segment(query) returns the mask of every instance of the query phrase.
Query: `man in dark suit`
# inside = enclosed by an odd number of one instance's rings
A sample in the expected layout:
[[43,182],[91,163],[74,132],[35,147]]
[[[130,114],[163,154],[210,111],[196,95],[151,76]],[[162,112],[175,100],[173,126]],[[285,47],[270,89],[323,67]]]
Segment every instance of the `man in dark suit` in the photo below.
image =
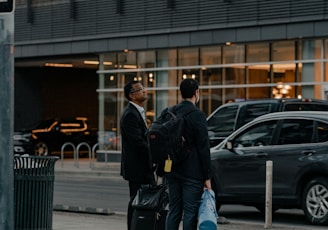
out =
[[121,174],[125,180],[127,180],[129,184],[129,188],[130,200],[128,206],[128,230],[130,229],[133,209],[132,210],[131,204],[141,184],[146,184],[153,183],[154,179],[147,142],[145,134],[147,127],[143,105],[147,98],[147,92],[141,83],[137,81],[133,81],[126,84],[124,88],[124,93],[129,102],[127,106],[124,109],[121,115],[120,125],[122,145],[121,168]]

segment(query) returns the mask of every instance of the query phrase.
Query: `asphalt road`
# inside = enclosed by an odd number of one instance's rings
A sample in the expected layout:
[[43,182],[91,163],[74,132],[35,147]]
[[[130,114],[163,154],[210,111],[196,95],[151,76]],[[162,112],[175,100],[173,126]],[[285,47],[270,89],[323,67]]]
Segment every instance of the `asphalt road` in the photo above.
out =
[[56,177],[54,191],[54,205],[62,205],[75,206],[97,208],[106,208],[116,212],[126,212],[127,203],[129,199],[128,190],[128,183],[120,178],[107,178],[97,177],[95,178],[71,177],[61,175]]
[[[99,177],[84,177],[63,175],[56,176],[54,192],[54,205],[62,205],[76,207],[81,207],[99,209],[107,209],[113,212],[121,214],[125,214],[128,200],[128,187],[127,182],[120,177],[113,177],[109,178]],[[253,207],[249,207],[238,205],[223,205],[220,210],[219,215],[223,216],[229,219],[229,220],[246,222],[250,224],[255,223],[261,223],[265,224],[265,220],[263,215]],[[327,227],[309,225],[306,220],[301,210],[293,209],[289,209],[287,210],[278,210],[273,217],[273,223],[276,224],[287,226],[297,229],[327,229]]]

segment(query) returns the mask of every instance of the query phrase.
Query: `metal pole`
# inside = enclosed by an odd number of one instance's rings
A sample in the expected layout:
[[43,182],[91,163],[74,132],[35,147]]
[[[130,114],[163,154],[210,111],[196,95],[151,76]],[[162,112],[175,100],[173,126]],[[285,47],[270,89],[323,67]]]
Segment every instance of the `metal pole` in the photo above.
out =
[[[13,13],[0,13],[0,208],[0,229],[10,230],[14,229],[14,195],[13,154],[13,127],[14,83],[14,17]],[[9,1],[0,1],[0,4],[7,4]]]
[[266,164],[266,193],[265,212],[265,224],[264,228],[269,229],[273,228],[272,227],[272,186],[273,168],[273,162],[271,161],[267,161]]

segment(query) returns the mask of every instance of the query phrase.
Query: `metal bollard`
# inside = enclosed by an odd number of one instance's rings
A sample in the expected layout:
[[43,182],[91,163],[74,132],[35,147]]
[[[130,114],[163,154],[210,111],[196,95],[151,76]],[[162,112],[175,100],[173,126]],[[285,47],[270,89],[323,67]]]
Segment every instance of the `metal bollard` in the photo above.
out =
[[269,229],[273,228],[272,227],[272,187],[273,169],[273,162],[271,161],[267,161],[266,164],[266,192],[265,211],[265,224],[264,228]]
[[79,162],[78,164],[79,154],[79,150],[81,146],[86,146],[88,148],[89,162],[89,167],[92,168],[91,157],[91,148],[89,144],[85,142],[81,142],[83,143],[80,143],[77,145],[75,159],[77,159],[77,168],[79,168]]
[[74,158],[75,160],[76,150],[75,146],[74,144],[70,142],[67,142],[63,144],[61,148],[61,167],[63,167],[64,161],[64,150],[66,146],[71,146],[73,149]]
[[94,167],[95,162],[94,164],[95,157],[96,149],[97,148],[99,147],[99,143],[96,143],[92,148],[92,155],[90,161],[91,162],[92,162],[91,166],[92,170]]

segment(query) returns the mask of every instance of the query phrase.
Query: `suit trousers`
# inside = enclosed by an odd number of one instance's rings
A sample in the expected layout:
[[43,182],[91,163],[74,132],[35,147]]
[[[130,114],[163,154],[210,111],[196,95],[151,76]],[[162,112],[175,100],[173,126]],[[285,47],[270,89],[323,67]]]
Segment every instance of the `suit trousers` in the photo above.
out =
[[166,230],[178,230],[181,221],[183,218],[183,230],[197,230],[197,224],[198,210],[200,205],[202,193],[203,193],[204,181],[200,180],[192,179],[188,178],[168,177],[169,189],[169,210],[166,222]]
[[128,205],[128,211],[127,220],[128,230],[132,229],[131,228],[131,219],[132,221],[133,210],[132,203],[137,193],[137,192],[141,186],[141,184],[139,183],[134,183],[129,181],[129,189],[130,199]]

